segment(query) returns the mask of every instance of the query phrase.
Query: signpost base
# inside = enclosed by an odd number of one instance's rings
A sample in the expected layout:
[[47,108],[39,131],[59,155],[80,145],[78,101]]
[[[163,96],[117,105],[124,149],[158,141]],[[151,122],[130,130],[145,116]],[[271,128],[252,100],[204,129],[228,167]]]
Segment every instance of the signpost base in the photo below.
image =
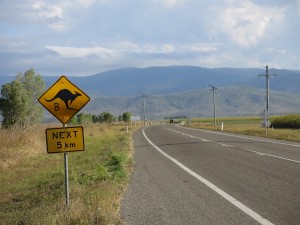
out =
[[68,172],[68,157],[67,152],[64,152],[64,161],[65,177],[65,193],[66,203],[66,207],[69,208],[69,187]]

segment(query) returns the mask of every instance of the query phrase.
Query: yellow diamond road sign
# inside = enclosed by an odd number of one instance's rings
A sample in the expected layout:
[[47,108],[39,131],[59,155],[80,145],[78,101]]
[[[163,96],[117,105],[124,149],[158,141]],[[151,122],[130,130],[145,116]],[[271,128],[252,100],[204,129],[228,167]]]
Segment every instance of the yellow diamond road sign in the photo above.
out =
[[85,93],[72,83],[64,76],[61,76],[38,100],[42,105],[60,121],[64,124],[68,123],[70,119],[88,103],[90,99]]
[[84,146],[84,140],[83,127],[79,126],[77,127],[55,128],[46,129],[47,153],[57,153],[75,151],[83,151],[85,147]]

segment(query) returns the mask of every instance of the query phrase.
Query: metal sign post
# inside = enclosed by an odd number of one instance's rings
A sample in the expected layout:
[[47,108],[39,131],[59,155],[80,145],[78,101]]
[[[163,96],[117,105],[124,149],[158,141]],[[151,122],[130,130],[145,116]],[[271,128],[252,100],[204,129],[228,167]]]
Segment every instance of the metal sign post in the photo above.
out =
[[67,154],[69,153],[65,152],[64,155],[64,160],[65,176],[65,193],[66,203],[66,207],[69,208],[69,187],[68,172],[68,156]]
[[[69,207],[69,186],[68,171],[68,153],[66,152],[64,152],[64,162],[65,178],[65,191],[66,205],[68,209]],[[66,125],[66,124],[64,124],[63,126],[65,129]]]

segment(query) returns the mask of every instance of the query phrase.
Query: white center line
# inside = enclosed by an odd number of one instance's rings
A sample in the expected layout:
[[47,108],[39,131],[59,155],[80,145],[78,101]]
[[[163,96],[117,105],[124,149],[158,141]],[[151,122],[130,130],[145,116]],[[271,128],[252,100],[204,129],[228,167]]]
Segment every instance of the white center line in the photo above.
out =
[[[295,160],[287,158],[274,155],[266,153],[264,153],[248,149],[243,148],[239,148],[237,149],[250,152],[263,156],[267,156],[275,158],[292,162],[300,164],[300,161]],[[264,141],[257,139],[244,137],[232,135],[229,135],[227,136],[230,136],[243,138],[247,139],[260,141],[263,142],[274,143],[279,144],[288,145],[296,147],[300,147],[299,145],[288,144],[279,142],[265,141]],[[236,150],[235,146],[225,144],[208,140],[194,136],[190,136],[192,137],[207,142],[218,144],[224,147],[228,147],[235,148]],[[174,131],[177,133],[184,135],[186,135],[185,133],[170,129],[167,130]],[[226,135],[228,134],[226,134],[214,132],[207,131],[203,131],[206,132],[213,133],[217,134]],[[184,128],[187,129],[193,129],[191,128]],[[204,130],[200,130],[202,131]]]
[[176,125],[176,126],[184,129],[197,130],[203,132],[216,134],[220,135],[227,136],[235,137],[245,139],[257,141],[269,143],[272,143],[282,145],[297,147],[300,147],[300,145],[298,144],[294,144],[281,142],[269,140],[264,140],[256,138],[247,137],[231,134],[218,132],[199,129],[194,128],[190,128]]
[[215,185],[196,173],[178,161],[167,154],[153,143],[146,135],[144,130],[148,128],[144,128],[142,131],[145,138],[154,148],[167,158],[173,162],[177,165],[182,169],[187,172],[194,177],[217,193],[232,204],[248,215],[261,224],[266,225],[272,225],[274,224],[264,218],[260,215],[236,199],[219,188]]

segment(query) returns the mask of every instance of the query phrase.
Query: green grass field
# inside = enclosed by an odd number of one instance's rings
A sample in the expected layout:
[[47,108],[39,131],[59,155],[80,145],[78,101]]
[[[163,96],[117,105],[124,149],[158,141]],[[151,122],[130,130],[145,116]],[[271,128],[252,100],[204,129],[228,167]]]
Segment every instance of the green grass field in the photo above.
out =
[[70,208],[66,208],[64,188],[64,166],[63,153],[48,154],[46,150],[45,133],[46,126],[39,126],[25,133],[19,132],[9,133],[4,130],[0,130],[0,162],[1,166],[0,181],[0,224],[41,224],[45,225],[60,224],[121,224],[122,222],[119,214],[120,200],[127,185],[132,168],[132,153],[131,132],[127,133],[123,126],[106,126],[93,125],[84,128],[85,142],[85,151],[68,153],[69,165]]

